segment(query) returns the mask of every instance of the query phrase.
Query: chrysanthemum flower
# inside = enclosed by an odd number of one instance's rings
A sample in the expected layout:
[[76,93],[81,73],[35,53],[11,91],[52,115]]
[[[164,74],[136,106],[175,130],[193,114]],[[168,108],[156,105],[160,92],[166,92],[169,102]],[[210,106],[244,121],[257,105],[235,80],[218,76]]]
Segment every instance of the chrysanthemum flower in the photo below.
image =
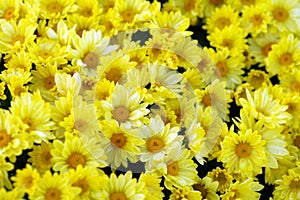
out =
[[218,187],[218,182],[213,180],[212,179],[208,177],[204,177],[204,178],[198,180],[197,183],[196,183],[192,185],[193,189],[200,192],[202,197],[202,199],[213,200],[219,200],[220,198],[217,194],[216,192]]
[[271,18],[268,12],[265,12],[265,4],[258,4],[254,6],[247,6],[243,8],[242,15],[241,24],[247,32],[251,33],[252,36],[255,37],[260,33],[266,33],[268,30],[268,26],[271,20]]
[[236,173],[241,174],[242,177],[252,177],[258,174],[262,174],[262,167],[264,167],[266,162],[265,145],[266,141],[262,140],[261,134],[260,136],[257,131],[253,131],[249,129],[245,131],[239,131],[238,134],[234,133],[225,137],[221,144],[222,149],[221,150],[220,160],[221,159],[229,173],[233,173],[232,172]]
[[293,94],[289,94],[285,95],[283,100],[282,101],[283,104],[288,106],[287,110],[285,111],[292,115],[291,121],[290,119],[287,123],[288,126],[293,128],[298,129],[300,125],[300,114],[299,116],[300,110],[300,96],[297,95],[296,96],[294,92]]
[[280,82],[280,86],[284,88],[285,92],[294,93],[300,93],[300,70],[298,69],[293,69],[293,71],[289,73],[280,73],[278,77]]
[[31,166],[32,165],[27,164],[26,167],[21,170],[19,168],[16,172],[16,174],[15,176],[11,178],[14,183],[14,187],[19,189],[19,190],[24,192],[28,194],[29,195],[34,191],[40,178],[40,175],[36,169]]
[[38,91],[32,94],[30,93],[23,93],[20,97],[16,97],[14,101],[11,104],[10,110],[12,114],[19,117],[22,121],[22,130],[25,135],[26,133],[27,142],[29,142],[29,145],[32,146],[33,142],[40,143],[43,141],[47,141],[50,139],[54,139],[54,135],[50,131],[54,124],[51,120],[51,111],[50,104],[45,102]]
[[229,190],[227,190],[225,194],[221,195],[221,198],[224,200],[238,199],[249,200],[259,199],[259,198],[261,194],[257,192],[261,190],[262,190],[264,186],[255,181],[254,182],[252,178],[249,178],[242,181],[237,180],[236,182],[231,184]]
[[0,190],[0,200],[14,199],[15,200],[23,200],[24,192],[18,189],[8,190],[8,192],[5,188],[1,187]]
[[103,199],[118,200],[124,199],[131,200],[140,200],[145,199],[145,195],[143,190],[144,184],[143,182],[139,182],[134,178],[132,178],[132,174],[129,170],[125,175],[122,174],[117,177],[115,173],[112,173],[103,193]]
[[10,53],[9,59],[5,59],[5,61],[4,66],[8,69],[16,69],[18,68],[24,70],[25,72],[29,72],[31,70],[32,66],[32,61],[28,53],[24,50],[19,50],[18,52],[11,54]]
[[255,89],[257,89],[263,86],[264,85],[270,85],[271,82],[268,75],[264,71],[251,69],[249,73],[248,71],[247,77],[245,78],[246,82],[250,84]]
[[199,200],[203,199],[201,192],[194,190],[191,187],[187,186],[183,186],[185,187],[173,188],[171,190],[172,193],[169,198],[171,200],[180,200],[178,199],[192,200],[196,199]]
[[70,179],[70,184],[74,187],[80,188],[81,190],[80,194],[74,199],[83,200],[96,199],[100,197],[101,195],[101,190],[103,190],[105,186],[108,182],[108,176],[104,174],[100,174],[97,168],[82,167],[81,165],[80,165],[75,168],[77,169],[71,169],[69,174],[67,174],[69,181]]
[[212,170],[213,171],[208,172],[207,177],[209,177],[213,180],[211,181],[217,181],[219,183],[218,186],[217,191],[221,192],[222,194],[225,193],[232,183],[233,178],[231,174],[227,172],[227,170],[226,169],[222,169],[219,167],[216,168]]
[[68,27],[71,29],[75,28],[75,33],[78,34],[74,36],[74,37],[78,36],[82,38],[83,34],[83,32],[87,32],[93,30],[98,31],[103,30],[100,28],[102,28],[100,24],[97,22],[100,20],[95,17],[91,17],[87,18],[78,14],[71,14],[73,15],[68,15],[67,18],[66,22]]
[[285,199],[299,199],[300,197],[300,164],[298,160],[297,165],[297,167],[288,170],[288,174],[282,176],[282,179],[276,180],[275,183],[276,184],[275,189],[273,193],[275,199],[280,199],[278,200]]
[[54,77],[55,82],[56,86],[56,92],[57,96],[62,96],[66,97],[68,94],[69,93],[73,95],[73,97],[74,97],[78,96],[81,86],[81,82],[80,75],[77,73],[75,73],[71,76],[70,74],[64,73],[56,73]]
[[272,21],[272,25],[277,28],[280,32],[285,32],[289,31],[293,33],[299,33],[299,29],[298,24],[300,24],[300,15],[299,11],[300,7],[300,3],[296,0],[286,0],[288,1],[282,0],[271,0],[269,4],[267,6],[267,10],[271,13]]
[[202,0],[203,8],[204,8],[203,13],[204,11],[204,16],[207,17],[211,16],[213,11],[218,7],[222,7],[220,6],[225,5],[229,3],[231,1],[225,0]]
[[42,142],[40,145],[34,145],[31,152],[30,152],[27,154],[31,157],[28,159],[28,163],[29,161],[35,169],[37,169],[40,174],[42,174],[48,170],[53,166],[53,162],[51,160],[52,156],[51,153],[50,153],[53,148],[53,144],[49,142],[49,143]]
[[149,126],[146,126],[141,129],[141,133],[146,143],[141,149],[141,155],[140,159],[142,162],[146,162],[145,167],[147,171],[155,170],[155,168],[160,168],[164,166],[163,161],[168,153],[170,153],[172,149],[180,147],[183,139],[183,137],[178,135],[179,128],[177,127],[170,128],[170,124],[165,125],[161,118],[157,115],[155,118],[151,118]]
[[99,1],[95,0],[87,0],[89,1],[83,0],[76,1],[78,8],[76,12],[77,13],[87,18],[92,17],[100,17],[98,16],[102,13],[103,9],[102,10]]
[[300,47],[300,42],[298,38],[296,38],[293,34],[289,34],[287,35],[282,37],[278,44],[273,45],[271,50],[268,56],[268,59],[266,67],[267,70],[271,76],[281,73],[286,72],[291,72],[293,68],[297,67],[300,62],[300,53],[299,55]]
[[231,25],[237,27],[239,26],[240,22],[240,21],[238,18],[238,12],[234,10],[231,6],[227,5],[224,5],[219,8],[216,8],[212,13],[210,17],[206,18],[206,22],[204,26],[203,25],[203,29],[207,30],[209,34],[213,33],[215,30],[216,29],[222,30],[223,28],[228,27]]
[[0,4],[0,18],[5,19],[3,20],[10,21],[15,20],[19,18],[20,5],[20,1],[16,0],[12,0],[14,1],[1,1]]
[[144,185],[144,189],[146,190],[145,200],[160,200],[165,196],[163,192],[162,193],[163,187],[160,187],[161,178],[160,178],[154,174],[147,173],[147,174],[142,173],[139,178],[138,182],[142,182],[146,185]]
[[65,177],[56,173],[52,174],[51,173],[50,171],[47,171],[41,178],[38,182],[36,186],[34,191],[32,193],[29,198],[33,200],[34,199],[39,200],[46,199],[44,200],[57,199],[62,199],[69,200],[74,199],[76,195],[80,194],[80,189],[75,187],[71,187],[69,180]]
[[137,157],[140,153],[140,146],[144,144],[144,142],[141,138],[139,133],[138,135],[138,130],[133,128],[124,126],[124,124],[119,125],[117,121],[113,120],[108,121],[104,120],[100,123],[102,134],[106,137],[101,139],[102,141],[104,150],[107,156],[108,156],[107,161],[114,169],[118,168],[122,164],[126,169],[128,165],[128,158],[132,163],[137,162]]

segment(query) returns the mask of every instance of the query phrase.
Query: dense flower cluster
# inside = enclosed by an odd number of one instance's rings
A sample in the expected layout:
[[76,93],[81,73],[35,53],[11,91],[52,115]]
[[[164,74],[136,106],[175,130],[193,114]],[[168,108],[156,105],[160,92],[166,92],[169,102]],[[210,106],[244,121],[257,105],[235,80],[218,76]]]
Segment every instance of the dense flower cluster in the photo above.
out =
[[0,199],[63,200],[79,199],[138,200],[144,199],[199,200],[233,199],[252,200],[262,197],[276,200],[285,199],[300,199],[300,0],[172,0],[166,1],[122,0],[4,0],[0,2],[0,56],[1,60],[0,93]]

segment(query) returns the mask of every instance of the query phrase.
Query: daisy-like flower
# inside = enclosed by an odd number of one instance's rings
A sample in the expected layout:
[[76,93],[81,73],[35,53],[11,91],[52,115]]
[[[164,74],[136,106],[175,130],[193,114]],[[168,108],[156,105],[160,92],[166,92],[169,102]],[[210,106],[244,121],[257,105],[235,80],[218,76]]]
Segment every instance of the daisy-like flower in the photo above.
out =
[[225,5],[229,3],[231,1],[225,0],[203,0],[202,2],[204,10],[203,13],[204,11],[204,16],[207,17],[211,16],[213,11],[218,7],[222,7],[220,6]]
[[119,84],[117,84],[114,89],[111,101],[106,101],[102,100],[102,105],[105,110],[105,119],[112,119],[116,120],[119,124],[123,123],[128,127],[137,127],[141,125],[144,120],[144,116],[148,114],[149,110],[146,107],[149,105],[146,103],[142,103],[145,95],[141,92],[135,91]]
[[76,1],[78,8],[76,12],[77,13],[87,18],[92,17],[100,17],[98,16],[102,13],[103,9],[101,9],[99,1],[95,0],[87,0],[89,1],[82,0],[78,0],[80,1]]
[[115,173],[112,173],[108,182],[106,185],[105,189],[103,192],[103,198],[101,199],[120,200],[141,200],[145,199],[145,195],[143,191],[144,186],[143,182],[139,182],[134,178],[132,178],[132,174],[129,170],[125,175],[122,174],[117,177]]
[[19,17],[20,5],[20,1],[16,0],[12,0],[14,1],[2,1],[0,4],[0,19],[8,21],[12,21],[18,19]]
[[297,167],[288,170],[288,174],[282,176],[282,179],[279,179],[275,181],[276,187],[275,185],[275,189],[273,193],[275,199],[280,199],[278,200],[285,199],[299,199],[300,197],[300,163],[298,160],[297,165]]
[[171,13],[163,12],[159,12],[150,20],[151,21],[145,24],[149,28],[152,35],[157,34],[166,34],[170,37],[174,36],[172,35],[178,33],[179,33],[183,35],[189,35],[193,34],[189,31],[186,31],[190,24],[188,18],[183,15],[179,12],[169,12]]
[[39,4],[40,6],[40,16],[44,19],[49,19],[51,23],[57,24],[57,23],[60,19],[64,19],[68,14],[73,13],[77,10],[77,5],[75,5],[75,1],[73,0],[66,0],[68,1],[60,0],[40,0]]
[[165,125],[160,116],[156,115],[153,119],[152,117],[150,120],[149,126],[145,126],[141,129],[141,133],[143,136],[146,143],[141,149],[141,155],[140,160],[146,163],[145,166],[146,170],[149,171],[153,170],[156,168],[160,168],[164,166],[163,162],[167,154],[171,152],[172,149],[180,147],[183,139],[183,137],[178,135],[179,128],[177,127],[170,128],[170,124]]
[[179,147],[175,148],[169,153],[168,154],[164,161],[166,166],[158,171],[155,172],[163,175],[165,179],[164,182],[165,187],[170,190],[175,186],[176,187],[182,187],[188,185],[192,185],[196,183],[198,177],[196,167],[197,169],[197,165],[192,159],[192,155],[190,150],[184,149],[183,148],[179,146]]
[[300,62],[300,53],[299,55],[300,47],[300,42],[298,38],[296,38],[293,34],[289,34],[287,35],[282,37],[278,44],[273,45],[271,50],[268,56],[268,59],[266,67],[267,70],[271,76],[284,72],[291,72],[294,67],[298,68],[297,66]]
[[242,181],[237,180],[236,182],[231,184],[229,188],[226,192],[225,194],[221,195],[221,198],[224,200],[238,199],[249,200],[254,200],[254,199],[258,200],[261,194],[258,191],[262,190],[264,186],[255,181],[254,182],[252,178],[249,178]]
[[25,169],[24,167],[22,170],[18,169],[15,176],[11,178],[14,183],[14,187],[28,194],[29,196],[34,191],[40,178],[40,175],[36,169],[31,166],[32,165],[27,164]]
[[107,37],[102,37],[102,32],[100,31],[96,31],[92,29],[88,31],[84,31],[81,38],[80,37],[76,37],[74,38],[72,43],[74,47],[72,51],[73,63],[78,65],[87,69],[93,69],[95,70],[100,63],[100,56],[101,56],[105,55],[116,49],[118,47],[115,45],[109,45],[109,38]]
[[254,58],[253,60],[260,65],[258,66],[260,67],[265,66],[268,59],[268,56],[271,50],[273,45],[278,43],[280,41],[280,37],[278,33],[277,32],[273,33],[271,32],[267,32],[266,34],[262,33],[253,38],[249,38],[248,41],[249,45],[249,49],[251,52]]
[[249,83],[255,89],[257,89],[263,86],[264,85],[270,85],[271,83],[271,82],[268,75],[264,71],[260,70],[251,69],[249,73],[248,71],[247,77],[245,78],[247,83]]
[[142,173],[139,178],[138,182],[142,182],[146,185],[144,187],[146,191],[147,191],[145,196],[145,200],[160,200],[165,196],[163,192],[162,193],[163,187],[160,187],[161,178],[158,177],[154,174],[147,173],[147,174]]
[[271,13],[272,21],[272,25],[277,28],[280,32],[289,31],[293,32],[294,33],[299,33],[299,27],[296,25],[300,24],[300,12],[299,14],[300,7],[300,3],[296,0],[286,0],[288,1],[280,0],[271,0],[269,4],[267,6],[267,10]]
[[75,187],[71,186],[68,179],[62,175],[56,174],[58,173],[51,174],[51,172],[47,171],[41,178],[38,182],[35,188],[35,189],[30,196],[29,199],[43,200],[43,199],[47,200],[54,199],[64,199],[69,200],[74,199],[76,195],[80,194],[80,189]]
[[[96,145],[92,142],[87,139],[82,137],[80,138],[75,136],[67,135],[64,142],[56,139],[53,143],[53,148],[51,151],[53,166],[53,170],[62,173],[67,173],[71,169],[76,169],[76,167],[80,165],[84,167],[102,167],[106,166],[106,161],[105,163],[106,157],[103,151],[95,151]],[[92,146],[86,146],[90,144]],[[86,139],[86,141],[82,140]],[[93,142],[96,143],[96,141]]]
[[217,29],[211,34],[207,36],[207,38],[211,43],[212,46],[217,48],[217,50],[220,49],[228,49],[230,53],[231,57],[243,53],[247,47],[246,40],[245,38],[247,34],[246,33],[242,28],[234,26],[228,26],[230,27],[225,27],[221,30]]
[[10,54],[10,58],[6,60],[5,61],[4,66],[8,69],[16,69],[18,68],[24,70],[25,72],[29,72],[31,70],[32,66],[32,61],[28,53],[27,54],[25,50],[19,50],[18,52]]
[[44,142],[43,142],[39,145],[35,145],[32,147],[32,151],[27,154],[31,157],[28,160],[28,162],[30,162],[34,168],[35,169],[37,169],[40,174],[43,174],[53,166],[53,162],[51,160],[52,158],[51,151],[53,148],[53,144],[49,142],[48,143]]
[[81,86],[81,82],[80,75],[77,73],[76,73],[71,76],[70,74],[64,73],[56,73],[54,77],[55,82],[56,86],[56,90],[57,96],[62,96],[66,97],[68,94],[69,93],[73,95],[73,97],[74,97],[78,96]]
[[4,188],[0,188],[0,200],[14,199],[15,200],[23,200],[24,192],[18,189],[18,188],[11,190],[8,191]]
[[287,126],[288,125],[293,128],[298,129],[300,124],[300,118],[299,114],[300,110],[300,96],[291,94],[287,94],[283,100],[282,101],[283,104],[288,106],[288,109],[285,111],[292,115],[292,119],[287,122]]
[[251,33],[252,36],[255,37],[260,33],[265,33],[268,31],[267,27],[271,20],[271,18],[268,12],[265,12],[265,4],[257,4],[259,5],[252,6],[248,6],[244,7],[242,14],[241,24],[247,32]]
[[108,156],[107,161],[114,169],[118,168],[122,164],[126,169],[128,166],[128,158],[132,162],[137,162],[137,157],[140,153],[140,146],[144,144],[144,141],[139,137],[138,130],[130,128],[124,126],[124,124],[119,125],[117,121],[114,120],[106,121],[107,120],[100,122],[101,130],[105,138],[99,139],[102,140],[104,150],[107,156]]
[[[9,171],[13,170],[14,169],[14,165],[10,162],[8,162],[7,163],[6,158],[2,153],[0,156],[0,178],[1,176],[0,183],[0,188],[5,188],[3,187],[10,189],[12,189],[12,185],[9,179],[8,172]],[[0,197],[2,197],[1,195]]]
[[244,72],[243,70],[245,57],[242,55],[231,56],[229,50],[225,49],[219,50],[216,52],[211,48],[209,49],[205,48],[204,50],[208,53],[211,58],[216,65],[215,70],[215,74],[216,76],[221,78],[221,80],[226,82],[226,87],[232,89],[234,89],[236,85],[239,85],[242,81],[242,75]]
[[21,155],[22,151],[28,147],[28,143],[25,138],[20,129],[21,122],[18,117],[11,115],[8,111],[0,109],[0,153],[11,159],[13,161],[15,161],[16,157],[17,156]]
[[74,187],[80,188],[81,190],[80,194],[74,199],[82,200],[97,199],[101,194],[101,190],[103,190],[105,186],[108,182],[108,176],[104,174],[100,174],[100,173],[97,168],[82,167],[81,165],[80,165],[75,168],[77,169],[71,169],[69,173],[67,175],[71,185]]
[[82,38],[84,30],[85,31],[87,32],[92,30],[99,31],[103,29],[101,25],[97,22],[100,20],[95,17],[91,17],[87,18],[83,16],[77,14],[67,15],[67,20],[66,22],[68,27],[71,29],[75,28],[76,35],[74,37],[78,36]]
[[223,5],[222,7],[218,8],[215,9],[212,13],[210,17],[206,18],[206,22],[204,26],[203,25],[203,29],[207,30],[210,34],[214,32],[216,28],[217,29],[222,30],[223,28],[228,27],[231,25],[237,27],[238,27],[240,23],[239,19],[238,12],[234,10],[231,6],[227,5]]
[[286,124],[287,121],[291,119],[291,115],[287,112],[288,106],[284,105],[281,105],[278,99],[273,99],[272,95],[268,92],[267,88],[260,88],[253,93],[253,95],[252,96],[248,90],[246,90],[247,98],[247,100],[242,98],[239,100],[243,108],[246,112],[251,113],[252,117],[253,117],[258,120],[262,120],[265,126],[269,127],[270,128],[278,127],[284,124]]
[[222,194],[226,192],[229,187],[231,186],[233,178],[230,173],[228,173],[226,169],[222,169],[219,167],[216,168],[212,170],[213,171],[208,172],[207,177],[211,178],[213,180],[211,181],[216,181],[218,182],[218,186],[217,191],[221,192]]
[[12,114],[19,117],[22,121],[22,130],[28,139],[29,146],[33,146],[33,142],[37,143],[41,143],[43,141],[47,141],[50,139],[54,139],[54,135],[50,131],[54,124],[51,120],[51,111],[50,104],[45,102],[38,91],[32,94],[30,93],[22,93],[20,97],[16,97],[14,101],[11,104],[10,110]]
[[29,43],[33,42],[36,36],[35,37],[34,33],[38,25],[34,25],[27,20],[23,19],[21,19],[18,23],[14,21],[10,22],[6,22],[6,21],[1,23],[0,36],[0,41],[1,53],[8,53],[17,52],[21,50],[21,49],[25,49]]
[[183,186],[185,187],[176,188],[172,188],[171,192],[172,192],[169,199],[172,200],[180,200],[178,199],[192,200],[196,199],[199,200],[203,199],[201,192],[193,190],[192,188],[188,186]]
[[241,174],[242,177],[252,177],[258,174],[262,174],[262,167],[264,167],[266,162],[265,145],[266,141],[264,141],[257,131],[253,131],[249,129],[245,131],[239,131],[238,134],[234,133],[225,137],[221,144],[221,150],[220,159],[224,164],[229,173],[233,173],[232,172],[236,173]]
[[280,82],[280,86],[284,88],[285,92],[292,93],[300,93],[300,70],[296,69],[293,69],[293,71],[289,73],[280,73],[278,77],[278,78]]
[[218,183],[217,181],[213,181],[212,179],[208,177],[205,177],[201,179],[197,181],[198,182],[192,185],[192,186],[195,191],[199,191],[201,193],[202,199],[213,200],[219,200],[220,198],[216,193],[216,191],[218,187]]

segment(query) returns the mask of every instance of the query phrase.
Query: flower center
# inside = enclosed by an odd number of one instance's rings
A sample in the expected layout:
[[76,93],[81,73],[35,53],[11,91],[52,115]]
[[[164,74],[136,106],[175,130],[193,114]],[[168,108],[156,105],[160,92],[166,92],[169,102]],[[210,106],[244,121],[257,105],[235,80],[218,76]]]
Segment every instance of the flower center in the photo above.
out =
[[295,81],[291,83],[291,89],[293,92],[297,92],[300,93],[300,82]]
[[53,76],[50,76],[44,79],[44,84],[45,88],[49,90],[53,88],[55,85],[55,81]]
[[83,8],[82,15],[86,17],[91,17],[93,14],[92,10],[89,8],[85,8],[84,10]]
[[211,2],[209,3],[215,6],[219,6],[223,4],[224,2],[224,0],[212,0],[208,1]]
[[125,194],[123,193],[125,192],[115,192],[111,194],[110,195],[110,200],[127,200],[127,198]]
[[11,8],[6,9],[4,13],[3,18],[8,21],[14,17],[14,14],[15,8],[9,7]]
[[41,156],[41,159],[44,164],[49,165],[51,164],[51,160],[52,156],[50,152],[48,151],[44,152],[43,152]]
[[195,2],[196,4],[195,0],[188,0],[190,1],[186,1],[184,5],[184,10],[186,11],[190,11],[194,9],[195,7]]
[[285,53],[281,55],[279,59],[279,63],[282,65],[289,65],[293,62],[293,58],[291,54],[289,53]]
[[89,187],[89,186],[88,182],[84,179],[81,179],[79,180],[71,185],[73,185],[73,186],[81,188],[81,193],[79,194],[82,194],[88,191]]
[[228,18],[224,17],[219,17],[221,18],[218,18],[216,23],[217,27],[217,28],[222,29],[225,27],[230,25],[231,23],[231,22]]
[[226,39],[225,38],[222,42],[222,46],[224,47],[228,47],[226,48],[231,49],[233,47],[232,42],[232,40]]
[[273,11],[272,13],[275,20],[278,20],[276,21],[282,22],[286,21],[289,16],[289,15],[288,11],[284,8],[280,7],[276,7]]
[[267,57],[269,53],[272,49],[272,45],[275,43],[270,43],[266,45],[262,48],[262,52],[265,57]]
[[167,174],[174,176],[177,176],[179,172],[179,170],[177,162],[173,162],[168,165],[167,166]]
[[295,137],[294,141],[294,145],[298,147],[300,150],[300,135],[299,135]]
[[28,118],[24,118],[23,121],[23,123],[28,125],[28,128],[26,130],[27,132],[31,132],[30,131],[35,129],[34,125],[32,121],[32,119],[27,117]]
[[119,133],[115,133],[117,134],[113,134],[111,138],[111,142],[116,146],[119,148],[120,148],[124,147],[127,141],[127,137],[125,136],[123,135],[125,134]]
[[262,16],[257,14],[258,15],[253,15],[251,19],[251,22],[256,26],[258,26],[262,24],[263,20]]
[[34,178],[32,176],[28,176],[23,179],[24,180],[23,183],[23,187],[27,189],[30,189],[33,185]]
[[13,44],[13,45],[18,41],[21,43],[19,44],[23,44],[25,40],[26,39],[22,36],[18,35],[16,37],[12,39],[11,44]]
[[51,56],[51,52],[47,50],[42,50],[39,52],[39,56],[40,56],[45,59],[46,59]]
[[291,114],[293,114],[297,109],[297,105],[293,103],[287,103],[286,106],[287,104],[288,108],[286,111]]
[[110,69],[106,74],[106,79],[110,81],[110,82],[114,81],[114,83],[117,83],[120,79],[122,75],[118,69],[114,68],[110,68]]
[[252,74],[251,78],[250,76],[250,81],[249,81],[251,85],[252,85],[256,88],[259,88],[265,80],[263,74],[259,73],[254,73],[256,74]]
[[87,67],[91,69],[95,69],[98,65],[99,61],[99,57],[97,56],[98,55],[92,52],[90,52],[86,54],[83,61],[87,66]]
[[82,133],[86,130],[87,130],[88,125],[86,121],[80,119],[76,119],[75,124],[74,122],[75,129]]
[[161,138],[153,137],[154,138],[150,138],[150,139],[147,143],[147,149],[151,152],[156,152],[160,150],[164,147],[164,142]]
[[241,143],[236,146],[236,151],[235,149],[236,155],[240,158],[248,158],[251,154],[251,150],[252,150],[249,144],[247,143]]
[[118,121],[119,123],[123,123],[129,120],[129,115],[130,113],[128,109],[124,106],[118,106],[112,111],[114,119]]
[[130,10],[126,10],[122,12],[121,15],[124,21],[128,23],[132,22],[136,13],[134,11]]
[[191,187],[193,187],[193,189],[199,191],[201,193],[202,199],[206,199],[208,191],[207,193],[207,189],[206,189],[200,184],[195,184]]
[[60,200],[61,198],[61,191],[59,189],[55,188],[48,188],[45,194],[45,200]]
[[2,148],[8,145],[8,144],[11,140],[12,139],[10,135],[9,135],[5,132],[4,131],[0,131],[0,147]]
[[219,182],[219,185],[221,185],[225,184],[227,180],[225,175],[223,174],[225,173],[219,173],[216,177],[215,175],[215,180]]
[[292,180],[289,185],[290,189],[293,191],[295,191],[300,192],[300,181],[298,181]]
[[60,12],[63,8],[64,7],[60,4],[61,3],[55,2],[48,4],[47,8],[50,13],[56,13]]
[[86,161],[86,160],[85,156],[78,152],[72,152],[70,156],[68,157],[67,162],[70,168],[77,169],[75,168],[79,165],[82,165],[84,168]]
[[204,95],[202,99],[202,102],[205,107],[211,106],[211,98],[209,93],[208,93]]
[[217,70],[216,70],[218,75],[218,73],[222,76],[220,77],[225,77],[228,71],[228,69],[226,63],[222,62],[219,62],[216,64]]

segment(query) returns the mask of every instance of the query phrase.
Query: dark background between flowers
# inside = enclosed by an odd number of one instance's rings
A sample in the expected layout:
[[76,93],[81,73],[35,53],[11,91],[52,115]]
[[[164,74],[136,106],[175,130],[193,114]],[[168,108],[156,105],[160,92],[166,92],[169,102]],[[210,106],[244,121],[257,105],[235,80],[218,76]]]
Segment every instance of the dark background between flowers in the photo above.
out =
[[[192,38],[198,41],[199,44],[203,47],[211,47],[207,38],[207,32],[201,27],[204,25],[204,21],[202,18],[198,18],[198,22],[196,26],[191,26],[187,29],[193,32]],[[196,159],[193,159],[198,165],[197,169],[199,177],[204,177],[210,171],[215,168],[219,166],[219,167],[223,168],[222,163],[217,162],[216,160],[208,161],[203,165],[199,164]],[[263,169],[263,173],[257,176],[258,180],[259,180],[260,184],[264,185],[264,188],[260,191],[261,195],[260,199],[264,200],[272,197],[272,193],[274,189],[274,185],[269,185],[265,183],[264,178],[264,167]],[[22,155],[18,156],[13,170],[8,172],[10,178],[16,174],[16,170],[19,169],[25,168],[25,166],[29,157],[28,154],[31,150],[24,150]],[[230,120],[227,124],[229,128],[233,123],[232,119],[239,116],[240,107],[236,105],[234,101],[230,105],[230,115],[229,113]],[[7,97],[4,101],[0,99],[0,107],[4,109],[9,109],[11,100],[12,99],[9,91],[6,86],[5,93]],[[3,57],[6,55],[2,55],[0,66],[0,70],[1,72],[6,69],[4,66],[4,62]],[[165,188],[163,191],[165,195],[164,199],[169,199],[171,192]],[[271,77],[271,82],[274,84],[278,84],[278,80],[277,76]],[[110,166],[103,169],[105,173],[109,175],[112,172]],[[123,174],[126,172],[117,170],[115,173],[118,175]],[[138,178],[140,174],[138,173],[133,173],[133,177]],[[258,65],[252,65],[251,69],[258,69]],[[250,69],[249,69],[244,71],[244,76],[246,76]],[[157,0],[162,3],[168,2],[165,0]],[[163,184],[164,180],[162,178],[161,185],[164,188]],[[260,67],[259,70],[265,70]],[[25,200],[29,197],[25,196]],[[178,70],[182,73],[181,69]],[[151,3],[154,0],[150,0]]]

